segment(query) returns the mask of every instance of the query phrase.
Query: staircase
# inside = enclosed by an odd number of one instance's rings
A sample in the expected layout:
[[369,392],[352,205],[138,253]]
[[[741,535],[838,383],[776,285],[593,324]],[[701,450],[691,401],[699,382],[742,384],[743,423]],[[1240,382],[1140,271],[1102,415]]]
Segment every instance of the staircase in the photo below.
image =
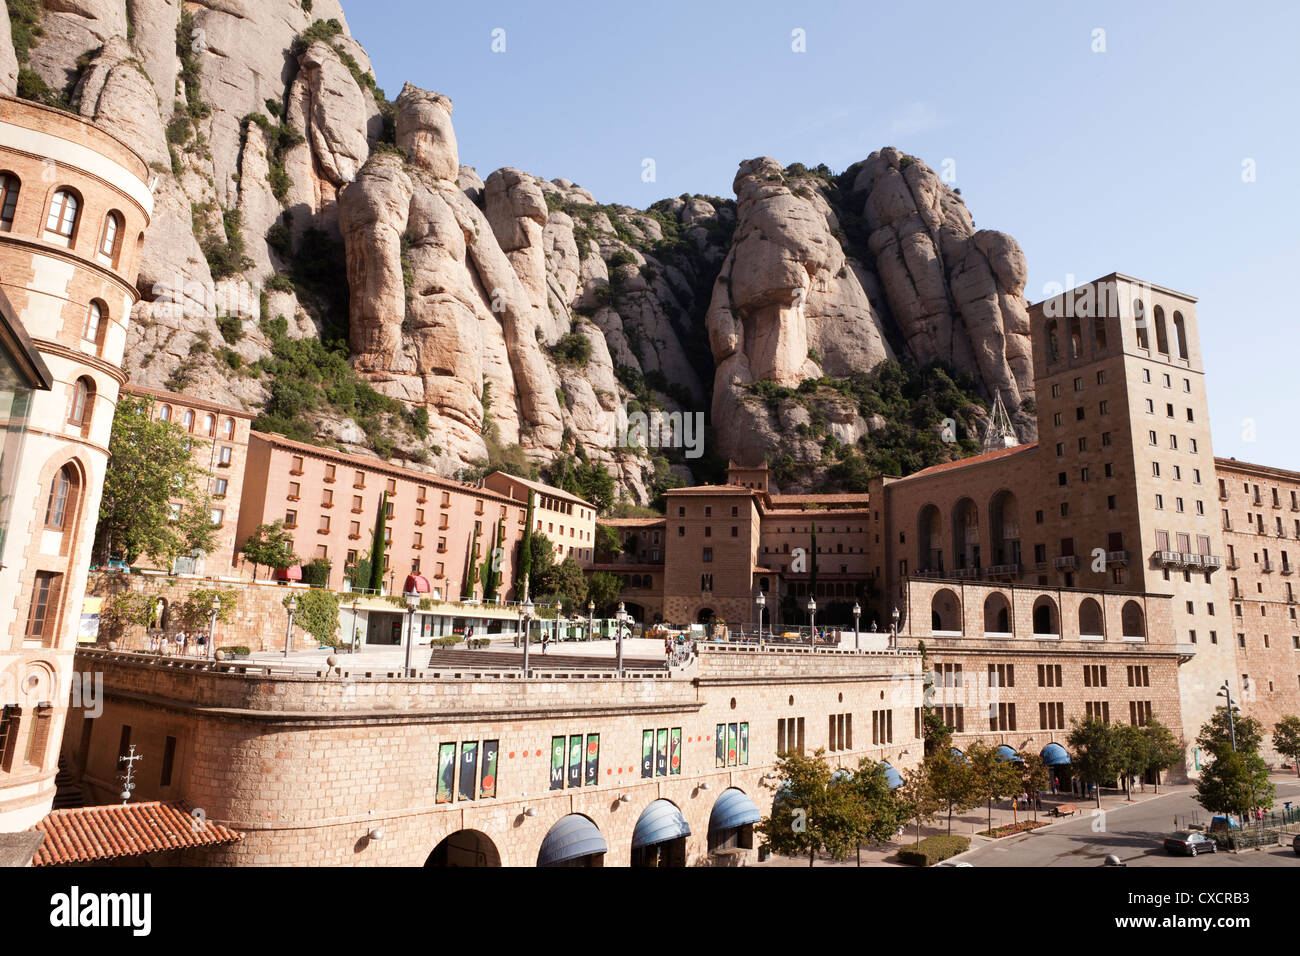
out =
[[[501,670],[516,670],[522,667],[522,651],[473,650],[450,648],[433,648],[428,665],[432,669]],[[538,646],[529,650],[529,671],[610,671],[616,667],[616,658],[614,654],[600,656],[567,654],[543,654]],[[624,658],[624,669],[634,671],[667,670],[666,659],[642,659]]]

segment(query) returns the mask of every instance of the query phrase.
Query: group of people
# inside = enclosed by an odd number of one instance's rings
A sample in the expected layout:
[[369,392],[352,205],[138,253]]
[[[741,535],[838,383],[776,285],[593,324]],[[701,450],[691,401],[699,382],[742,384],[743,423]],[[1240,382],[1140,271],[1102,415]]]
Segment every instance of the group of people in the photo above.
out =
[[206,652],[207,636],[201,633],[191,636],[182,630],[170,637],[160,633],[151,633],[148,638],[149,649],[150,653],[167,656],[203,656]]

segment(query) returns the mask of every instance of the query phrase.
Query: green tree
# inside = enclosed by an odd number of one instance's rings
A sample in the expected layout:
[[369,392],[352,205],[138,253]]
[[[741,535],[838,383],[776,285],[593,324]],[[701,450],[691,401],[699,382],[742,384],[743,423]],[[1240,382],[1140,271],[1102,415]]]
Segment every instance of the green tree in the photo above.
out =
[[570,556],[554,567],[553,571],[547,576],[546,583],[545,600],[549,603],[562,602],[569,611],[576,609],[584,609],[587,601],[588,587],[585,576],[576,561]]
[[529,601],[529,594],[533,552],[532,541],[534,518],[534,500],[535,492],[529,490],[528,501],[524,531],[518,546],[518,559],[516,563],[516,596],[519,601]]
[[1046,789],[1051,781],[1051,776],[1040,755],[1032,751],[1022,750],[1016,755],[1021,759],[1016,765],[1019,771],[1022,790],[1031,796],[1035,821],[1037,810],[1037,800],[1033,798],[1039,792]]
[[1285,715],[1275,724],[1272,737],[1274,749],[1281,755],[1290,758],[1296,770],[1297,776],[1300,776],[1300,717],[1293,715]]
[[206,630],[211,621],[213,599],[218,599],[220,603],[216,621],[227,624],[233,617],[238,607],[239,599],[238,592],[230,588],[216,588],[200,587],[193,590],[187,598],[172,605],[172,618],[186,630]]
[[462,593],[462,600],[468,601],[474,598],[475,589],[478,583],[480,568],[478,564],[478,538],[472,532],[467,547],[465,572]]
[[933,789],[929,765],[926,761],[903,773],[903,785],[899,791],[900,797],[911,809],[911,818],[916,823],[916,842],[920,843],[921,823],[934,820],[944,810],[945,806]]
[[535,532],[529,536],[527,553],[530,570],[528,578],[528,588],[533,595],[544,595],[551,592],[556,565],[555,560],[555,546],[544,533]]
[[[310,589],[305,591],[295,592],[298,600],[294,618],[294,624],[312,635],[322,644],[337,648],[339,641],[339,596],[332,591],[315,589]],[[285,597],[282,603],[287,608],[291,595]]]
[[771,815],[763,819],[755,828],[764,837],[764,845],[776,852],[789,855],[808,853],[810,867],[814,865],[817,852],[824,852],[836,860],[843,860],[857,844],[858,835],[864,831],[862,808],[849,786],[831,786],[831,771],[823,750],[819,749],[810,757],[791,751],[778,755],[776,773],[783,782],[774,798]]
[[1233,751],[1230,746],[1219,744],[1213,752],[1213,761],[1203,768],[1196,782],[1197,802],[1210,812],[1234,814],[1244,821],[1251,809],[1256,807],[1271,808],[1276,791],[1270,780],[1267,766],[1259,754],[1251,751]]
[[596,605],[598,611],[602,611],[613,605],[617,600],[622,589],[622,580],[619,575],[609,572],[594,572],[588,580],[588,600]]
[[1073,757],[1072,763],[1080,779],[1095,784],[1097,806],[1101,807],[1101,785],[1116,779],[1123,772],[1124,743],[1115,726],[1094,717],[1081,721],[1074,719],[1067,740],[1068,745]]
[[120,638],[130,627],[147,627],[153,622],[155,614],[155,603],[151,597],[137,592],[125,591],[106,598],[101,605],[99,621],[102,641],[105,638],[113,639]]
[[387,516],[387,491],[381,494],[378,507],[370,551],[371,557],[371,573],[368,585],[369,589],[376,593],[381,593],[384,587],[385,559],[385,553],[387,545],[386,526]]
[[1119,743],[1119,754],[1120,774],[1122,778],[1127,800],[1132,801],[1131,785],[1134,778],[1143,779],[1151,766],[1153,755],[1151,751],[1151,740],[1141,727],[1125,724],[1118,724],[1113,727]]
[[109,441],[109,462],[104,478],[94,550],[98,562],[121,556],[129,565],[142,555],[168,567],[182,554],[211,550],[215,542],[208,496],[198,489],[205,472],[195,464],[186,433],[178,424],[150,418],[151,402],[125,395],[119,398]]
[[966,760],[953,753],[949,747],[925,757],[926,774],[931,794],[946,813],[948,834],[951,835],[953,812],[963,812],[977,806],[984,798],[971,764]]
[[1258,752],[1263,741],[1263,728],[1261,723],[1254,718],[1235,713],[1230,723],[1227,707],[1218,707],[1208,722],[1202,726],[1197,738],[1197,745],[1205,751],[1214,752],[1220,745],[1232,749],[1232,742],[1235,738],[1235,749],[1239,752]]
[[503,559],[503,546],[505,534],[505,529],[502,522],[498,521],[494,527],[494,533],[492,539],[495,543],[485,556],[482,566],[482,578],[484,582],[484,588],[483,597],[485,602],[493,601],[497,597],[501,582],[500,564]]
[[615,559],[623,550],[617,534],[612,527],[605,525],[597,525],[595,537],[595,552],[597,561],[610,561]]
[[293,536],[280,519],[271,523],[258,525],[240,547],[239,551],[253,566],[253,576],[256,581],[258,568],[265,567],[275,570],[281,570],[300,563],[301,559],[293,551]]
[[360,556],[354,564],[345,569],[345,574],[353,589],[364,589],[369,587],[371,578],[371,562],[369,552],[364,555]]
[[1157,793],[1161,774],[1184,760],[1184,745],[1165,724],[1152,717],[1142,730],[1147,739],[1148,769],[1156,772],[1155,788]]
[[857,835],[858,845],[876,846],[890,842],[916,811],[912,804],[898,795],[889,785],[885,764],[862,758],[856,770],[846,784],[852,795],[864,811],[859,821],[860,829]]
[[1020,772],[1014,762],[999,757],[996,747],[985,744],[981,739],[968,745],[964,755],[972,780],[972,788],[987,805],[988,817],[988,829],[992,831],[992,808],[994,803],[1018,794],[1022,788]]

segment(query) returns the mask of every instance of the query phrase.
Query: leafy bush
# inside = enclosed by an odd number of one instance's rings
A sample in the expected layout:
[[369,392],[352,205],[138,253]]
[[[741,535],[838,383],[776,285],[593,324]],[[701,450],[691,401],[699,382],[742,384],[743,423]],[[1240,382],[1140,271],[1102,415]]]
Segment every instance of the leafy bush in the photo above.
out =
[[463,636],[459,635],[450,635],[442,637],[435,638],[431,641],[431,645],[441,647],[450,647],[459,643],[463,640]]
[[919,866],[930,866],[966,851],[970,845],[970,837],[954,835],[935,835],[922,840],[917,844],[900,850],[897,855],[899,862],[906,865]]
[[252,652],[248,646],[238,645],[233,646],[224,646],[217,648],[218,651],[223,652],[228,656],[236,655],[239,656],[247,656]]
[[592,352],[592,343],[586,336],[577,332],[572,332],[563,336],[551,349],[551,354],[559,364],[577,367],[585,367],[591,358]]
[[243,337],[244,331],[241,317],[235,314],[217,316],[216,323],[219,331],[226,342],[230,344],[238,343]]
[[[338,646],[339,618],[339,595],[333,592],[316,588],[296,593],[298,600],[294,621],[300,627],[315,637],[324,645]],[[292,595],[285,597],[282,603],[287,607]]]

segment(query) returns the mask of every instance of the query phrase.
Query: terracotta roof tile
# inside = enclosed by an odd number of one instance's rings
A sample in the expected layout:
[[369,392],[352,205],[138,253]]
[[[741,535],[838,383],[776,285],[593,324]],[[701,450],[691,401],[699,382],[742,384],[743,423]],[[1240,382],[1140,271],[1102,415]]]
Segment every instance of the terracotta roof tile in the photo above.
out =
[[1036,449],[1039,445],[1035,442],[1029,444],[1012,447],[944,463],[927,468],[907,476],[903,480],[908,480],[954,470],[963,467],[990,462]]
[[109,805],[53,811],[31,828],[46,835],[32,862],[34,867],[98,861],[189,847],[222,845],[239,841],[244,835],[211,821],[198,821],[185,803],[155,801],[121,805]]

